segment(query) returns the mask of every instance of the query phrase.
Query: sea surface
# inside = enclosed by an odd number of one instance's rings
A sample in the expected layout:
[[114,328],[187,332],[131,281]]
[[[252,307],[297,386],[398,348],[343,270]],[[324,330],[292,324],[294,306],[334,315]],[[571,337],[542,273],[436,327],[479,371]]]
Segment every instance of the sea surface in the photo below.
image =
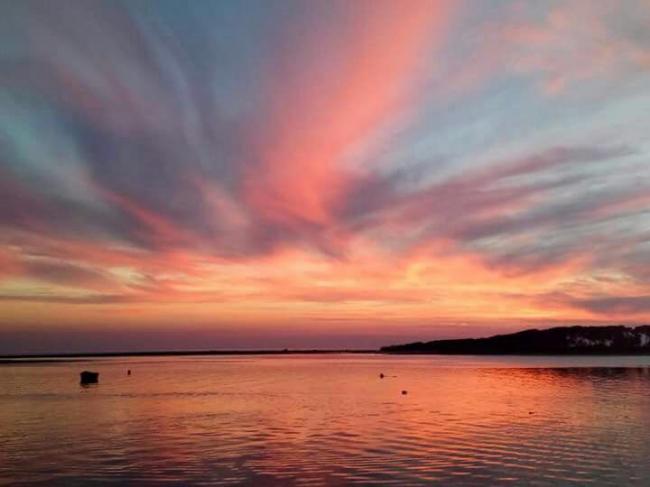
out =
[[[223,356],[120,358],[0,365],[0,484],[13,485],[401,485],[650,485],[650,357],[522,357],[339,355]],[[86,369],[101,373],[97,386],[80,387],[79,372]]]

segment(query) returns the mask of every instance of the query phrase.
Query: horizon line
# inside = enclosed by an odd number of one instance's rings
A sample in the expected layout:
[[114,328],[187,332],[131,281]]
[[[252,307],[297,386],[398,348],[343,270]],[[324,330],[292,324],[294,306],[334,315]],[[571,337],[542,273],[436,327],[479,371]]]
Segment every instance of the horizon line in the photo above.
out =
[[287,348],[283,349],[241,349],[219,350],[168,350],[101,352],[59,353],[27,354],[10,354],[0,355],[0,364],[5,363],[13,363],[18,360],[23,359],[55,359],[59,358],[63,359],[68,358],[72,359],[79,358],[127,357],[150,356],[190,356],[213,355],[272,355],[295,354],[333,354],[354,353],[359,354],[380,353],[380,349],[290,349]]

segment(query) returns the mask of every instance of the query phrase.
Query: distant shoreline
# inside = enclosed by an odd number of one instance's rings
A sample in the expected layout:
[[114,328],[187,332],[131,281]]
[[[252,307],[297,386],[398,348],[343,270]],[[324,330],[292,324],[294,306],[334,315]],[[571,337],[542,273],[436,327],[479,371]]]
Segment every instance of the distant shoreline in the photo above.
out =
[[514,333],[483,338],[452,339],[384,346],[379,349],[308,349],[214,350],[103,352],[0,355],[0,364],[18,364],[47,362],[78,361],[94,358],[132,357],[201,356],[304,355],[329,354],[436,355],[478,355],[565,356],[631,356],[650,355],[650,324],[632,327],[618,326],[582,326],[556,327],[542,330],[530,329]]
[[235,350],[169,351],[123,352],[76,353],[42,354],[0,355],[0,364],[33,363],[73,361],[80,361],[90,358],[142,357],[188,356],[226,356],[249,355],[295,355],[336,354],[366,354],[379,353],[378,350],[357,349],[353,350],[320,350],[316,349],[300,350],[294,350],[286,349],[284,350]]
[[557,327],[540,330],[530,329],[514,333],[481,338],[438,340],[426,342],[417,342],[381,347],[380,353],[407,355],[422,354],[451,355],[547,355],[570,356],[609,355],[650,355],[650,325],[643,325],[635,327],[627,327],[620,324],[610,326],[579,326]]

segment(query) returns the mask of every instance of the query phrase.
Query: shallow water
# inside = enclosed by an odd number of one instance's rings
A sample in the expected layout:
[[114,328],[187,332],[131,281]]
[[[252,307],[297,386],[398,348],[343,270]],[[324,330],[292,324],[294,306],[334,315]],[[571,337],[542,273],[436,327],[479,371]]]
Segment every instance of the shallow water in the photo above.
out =
[[[58,485],[102,484],[167,485],[307,485],[391,484],[492,485],[650,485],[650,357],[407,357],[372,355],[292,355],[207,357],[123,358],[40,364],[0,365],[0,483]],[[100,385],[82,388],[78,382],[80,370],[100,371]]]

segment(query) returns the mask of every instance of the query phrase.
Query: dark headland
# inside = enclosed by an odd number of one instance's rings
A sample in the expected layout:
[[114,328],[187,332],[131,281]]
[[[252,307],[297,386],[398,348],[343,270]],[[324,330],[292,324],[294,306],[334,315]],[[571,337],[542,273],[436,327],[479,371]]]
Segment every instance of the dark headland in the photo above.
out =
[[616,326],[582,326],[558,327],[542,330],[532,329],[510,334],[498,335],[486,338],[441,340],[386,346],[381,348],[380,352],[392,354],[457,354],[480,355],[605,355],[650,354],[650,325],[636,327]]

